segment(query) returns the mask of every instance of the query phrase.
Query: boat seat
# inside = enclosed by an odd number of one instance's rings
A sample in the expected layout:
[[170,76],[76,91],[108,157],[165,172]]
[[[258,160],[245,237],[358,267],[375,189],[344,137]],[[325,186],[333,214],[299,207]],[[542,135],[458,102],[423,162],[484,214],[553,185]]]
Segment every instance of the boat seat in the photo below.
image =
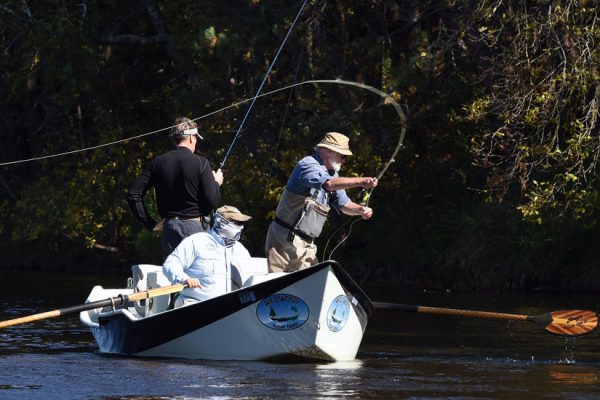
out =
[[[147,264],[132,265],[133,288],[136,292],[143,291],[159,287],[170,286],[171,284],[162,271],[162,266]],[[159,313],[168,310],[171,298],[170,295],[164,295],[145,300],[141,300],[134,303],[135,309],[138,314],[143,317]]]
[[149,273],[156,273],[157,283],[160,287],[172,285],[171,284],[162,271],[162,266],[158,265],[146,264],[138,264],[132,266],[132,270],[133,284],[134,288],[138,291],[143,291],[148,290],[147,282],[147,278]]
[[232,283],[232,289],[236,290],[242,287],[249,278],[254,275],[263,275],[268,273],[268,266],[266,258],[258,257],[253,257],[249,259],[237,260],[233,260],[232,265],[231,277]]
[[287,274],[287,272],[272,272],[274,273],[259,274],[250,276],[243,284],[242,286],[243,288],[258,284],[272,279],[280,277]]

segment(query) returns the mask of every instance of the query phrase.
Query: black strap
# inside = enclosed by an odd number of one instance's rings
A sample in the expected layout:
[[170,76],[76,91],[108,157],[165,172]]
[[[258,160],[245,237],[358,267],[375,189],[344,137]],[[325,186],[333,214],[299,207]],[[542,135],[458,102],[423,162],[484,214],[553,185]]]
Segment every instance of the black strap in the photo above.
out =
[[295,235],[299,236],[299,237],[308,242],[312,243],[315,239],[298,230],[293,228],[294,227],[290,225],[276,216],[274,220],[276,223],[285,228],[289,230],[288,239],[289,242],[293,241]]
[[277,223],[283,227],[287,229],[294,230],[293,226],[292,226],[288,224],[284,221],[278,217],[276,216],[274,220]]

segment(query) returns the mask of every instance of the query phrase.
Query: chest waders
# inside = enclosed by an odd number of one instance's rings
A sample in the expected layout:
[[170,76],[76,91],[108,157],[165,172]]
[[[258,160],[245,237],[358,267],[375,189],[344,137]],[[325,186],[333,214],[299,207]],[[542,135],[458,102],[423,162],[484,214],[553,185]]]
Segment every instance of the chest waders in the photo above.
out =
[[296,234],[307,241],[311,242],[320,235],[330,210],[328,202],[330,197],[329,193],[319,190],[313,190],[311,196],[302,196],[290,192],[286,189],[283,193],[276,212],[275,222],[289,230],[288,237],[288,241],[292,242]]

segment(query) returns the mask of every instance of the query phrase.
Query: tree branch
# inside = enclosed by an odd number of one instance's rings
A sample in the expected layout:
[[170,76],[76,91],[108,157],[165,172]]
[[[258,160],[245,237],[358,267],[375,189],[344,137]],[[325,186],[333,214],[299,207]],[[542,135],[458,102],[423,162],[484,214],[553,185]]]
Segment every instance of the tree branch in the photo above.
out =
[[15,195],[12,191],[7,183],[4,178],[0,175],[0,182],[1,186],[2,186],[13,201],[17,201],[17,199]]

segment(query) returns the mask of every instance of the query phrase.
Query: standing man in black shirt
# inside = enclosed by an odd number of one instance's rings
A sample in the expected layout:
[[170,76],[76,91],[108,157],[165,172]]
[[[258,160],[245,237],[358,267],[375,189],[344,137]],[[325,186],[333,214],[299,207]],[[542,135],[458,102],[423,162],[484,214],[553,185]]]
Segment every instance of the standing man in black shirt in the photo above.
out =
[[197,124],[188,118],[178,117],[170,133],[176,149],[158,156],[146,164],[140,174],[129,189],[127,200],[134,215],[149,230],[157,229],[157,223],[149,214],[143,200],[149,187],[155,187],[158,212],[163,219],[161,241],[163,256],[166,258],[184,238],[194,233],[209,230],[209,218],[210,212],[219,205],[221,196],[220,187],[223,182],[223,175],[220,169],[212,171],[209,162],[206,158],[194,154],[198,140],[202,139],[198,132]]

